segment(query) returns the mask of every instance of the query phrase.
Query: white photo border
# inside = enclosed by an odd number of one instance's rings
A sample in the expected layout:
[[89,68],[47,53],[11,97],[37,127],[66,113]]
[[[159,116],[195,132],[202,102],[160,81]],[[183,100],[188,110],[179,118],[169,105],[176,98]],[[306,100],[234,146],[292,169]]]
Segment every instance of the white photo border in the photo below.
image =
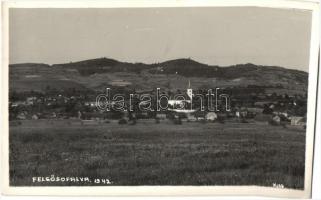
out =
[[[318,73],[319,39],[319,2],[315,0],[230,0],[183,0],[179,1],[165,0],[156,1],[144,0],[79,1],[30,1],[8,1],[2,2],[2,40],[1,95],[1,145],[2,143],[1,153],[2,193],[10,195],[46,195],[99,196],[103,195],[110,196],[192,196],[196,195],[201,196],[217,195],[232,196],[238,195],[255,196],[281,197],[296,198],[307,198],[311,197],[313,156],[316,113]],[[76,186],[47,186],[15,187],[9,185],[9,144],[8,140],[9,136],[8,103],[8,57],[9,40],[8,29],[8,16],[9,8],[119,8],[121,7],[125,8],[154,7],[262,7],[292,9],[308,10],[312,12],[312,25],[310,47],[309,72],[308,98],[306,140],[306,149],[305,172],[304,190],[286,189],[257,186]]]

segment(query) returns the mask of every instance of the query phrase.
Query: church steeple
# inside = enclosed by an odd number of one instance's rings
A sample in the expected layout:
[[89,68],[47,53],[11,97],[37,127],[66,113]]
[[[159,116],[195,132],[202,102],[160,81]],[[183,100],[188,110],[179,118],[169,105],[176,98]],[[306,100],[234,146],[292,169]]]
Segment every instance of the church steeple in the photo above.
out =
[[187,94],[190,99],[191,100],[192,100],[193,94],[191,86],[190,79],[188,83]]

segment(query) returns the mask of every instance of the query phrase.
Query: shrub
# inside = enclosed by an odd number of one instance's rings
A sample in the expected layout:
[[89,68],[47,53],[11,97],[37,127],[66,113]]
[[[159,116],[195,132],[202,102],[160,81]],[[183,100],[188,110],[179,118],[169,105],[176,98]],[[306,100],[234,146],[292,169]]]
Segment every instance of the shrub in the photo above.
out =
[[136,123],[136,119],[135,119],[131,120],[130,126],[131,125],[136,125],[137,121]]
[[179,118],[173,120],[174,122],[174,124],[181,125],[182,123],[181,119]]
[[155,118],[155,123],[158,124],[160,123],[160,119],[159,118]]
[[275,126],[279,125],[277,122],[271,119],[271,120],[268,121],[269,124]]
[[125,119],[120,119],[118,122],[118,124],[127,124],[127,120]]
[[242,118],[241,121],[241,123],[248,123],[248,121],[246,119]]

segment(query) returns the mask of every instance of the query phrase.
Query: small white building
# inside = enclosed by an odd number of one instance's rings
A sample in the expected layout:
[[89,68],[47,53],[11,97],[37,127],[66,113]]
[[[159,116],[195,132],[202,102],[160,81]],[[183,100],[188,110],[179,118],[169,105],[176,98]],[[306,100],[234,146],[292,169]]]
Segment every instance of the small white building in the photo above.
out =
[[25,112],[22,112],[17,115],[17,119],[21,120],[25,120],[27,117]]
[[272,116],[272,120],[277,123],[280,124],[281,120],[281,118],[277,115],[273,117]]
[[187,115],[187,120],[191,122],[196,121],[197,121],[197,118],[193,115],[191,113],[187,113],[186,117]]
[[157,113],[156,116],[156,118],[163,120],[166,119],[166,114],[162,113]]
[[291,116],[291,125],[298,126],[302,126],[306,125],[306,121],[304,117],[293,116],[292,118]]
[[217,114],[214,112],[211,112],[207,113],[205,117],[207,121],[213,121],[217,119]]
[[34,103],[37,99],[36,97],[27,97],[26,102],[27,105],[33,105]]

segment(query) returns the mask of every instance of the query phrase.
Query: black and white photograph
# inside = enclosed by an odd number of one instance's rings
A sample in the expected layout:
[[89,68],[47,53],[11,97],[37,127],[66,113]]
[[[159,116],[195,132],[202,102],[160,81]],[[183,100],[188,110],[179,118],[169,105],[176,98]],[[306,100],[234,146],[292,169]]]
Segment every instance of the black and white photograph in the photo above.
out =
[[57,7],[53,6],[33,7],[7,7],[7,86],[7,144],[7,178],[8,188],[65,188],[101,188],[113,191],[113,186],[125,186],[129,188],[140,186],[152,186],[156,188],[183,186],[193,189],[224,187],[230,188],[247,186],[257,188],[256,194],[280,192],[281,196],[309,197],[311,189],[311,174],[318,66],[317,59],[318,48],[312,48],[315,21],[313,17],[317,3],[306,2],[307,7],[257,6],[251,4],[240,6],[181,6],[176,3],[172,6],[137,6]]

